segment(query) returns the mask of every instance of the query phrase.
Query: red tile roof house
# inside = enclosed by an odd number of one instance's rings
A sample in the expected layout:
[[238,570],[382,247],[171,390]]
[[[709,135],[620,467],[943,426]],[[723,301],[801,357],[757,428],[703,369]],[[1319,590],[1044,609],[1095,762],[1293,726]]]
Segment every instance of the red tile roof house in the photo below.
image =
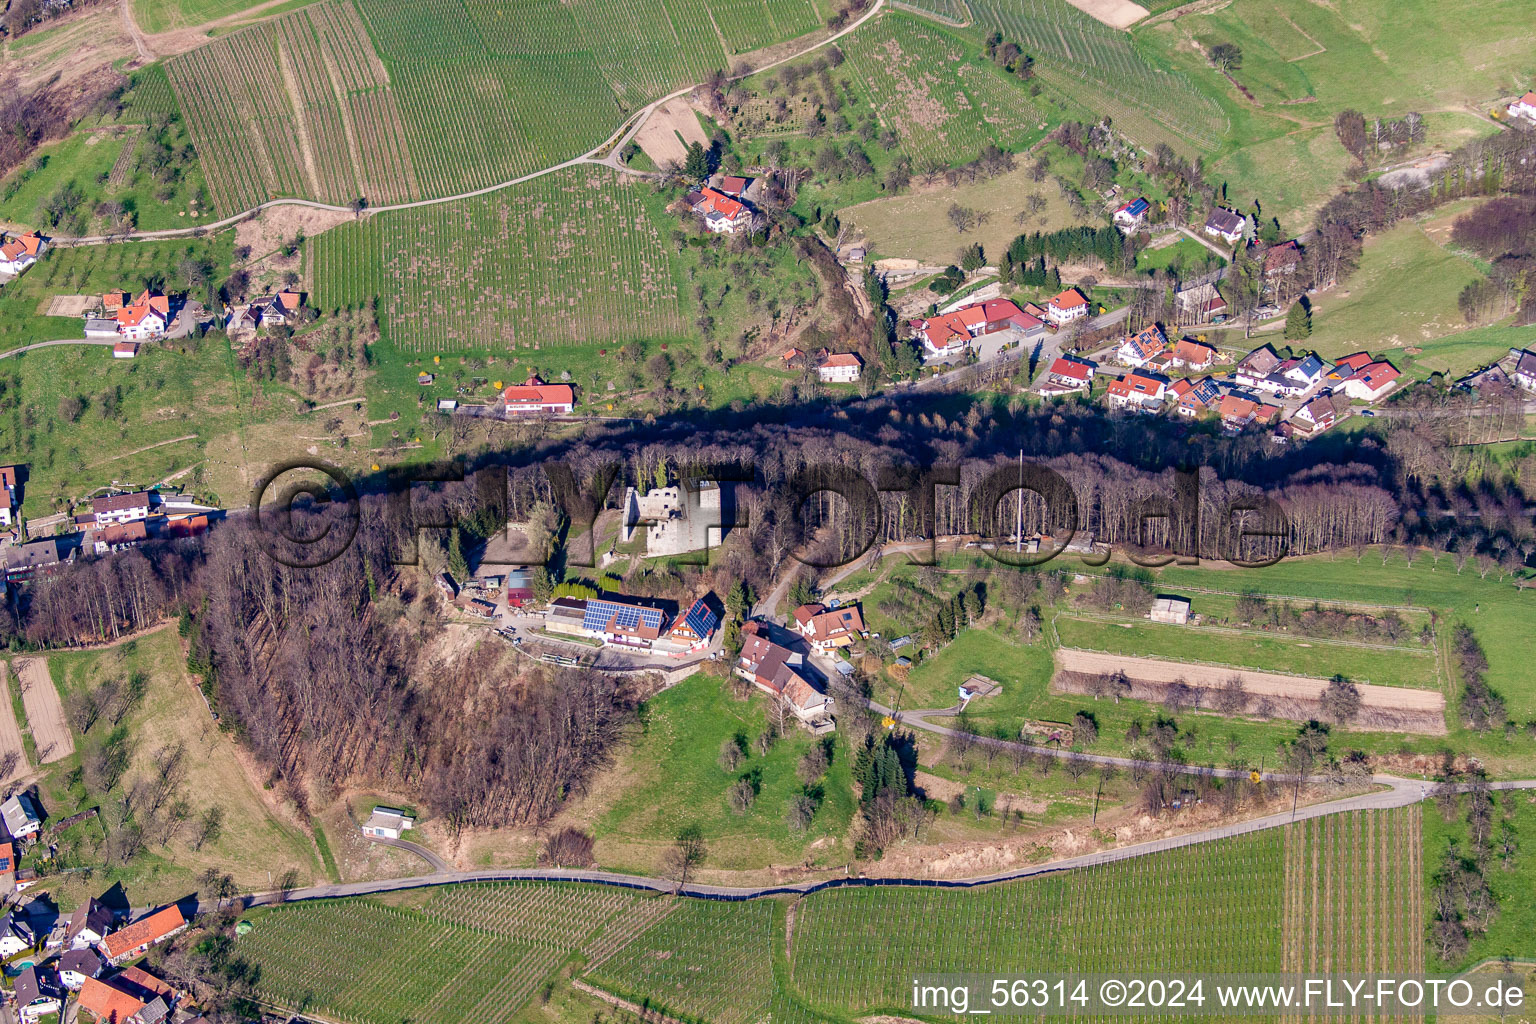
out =
[[1536,121],[1536,91],[1528,91],[1526,94],[1512,102],[1507,109],[1507,113],[1513,117],[1521,117]]
[[116,317],[119,333],[130,339],[153,338],[163,336],[171,319],[169,298],[164,295],[152,295],[147,289],[131,304],[117,310]]
[[1339,359],[1324,377],[1325,383],[1336,384],[1346,380],[1374,361],[1369,353],[1361,351]]
[[34,232],[30,232],[0,244],[0,272],[9,275],[18,275],[34,264],[47,248],[47,240]]
[[105,959],[115,967],[143,953],[152,946],[166,940],[188,928],[188,923],[177,906],[173,905],[127,925],[103,938],[100,948]]
[[963,306],[950,312],[911,322],[914,336],[923,342],[925,358],[932,360],[957,356],[964,352],[973,339],[1007,330],[1018,330],[1026,337],[1043,329],[1042,321],[1007,300],[995,300]]
[[139,346],[137,342],[126,340],[122,340],[115,343],[113,347],[113,357],[116,359],[130,359],[136,357]]
[[703,218],[706,229],[714,233],[732,234],[750,229],[752,222],[751,210],[743,203],[709,187],[705,187],[696,192],[691,192],[684,198],[690,207]]
[[859,381],[862,369],[862,361],[858,355],[853,353],[838,353],[828,355],[817,368],[818,376],[823,383],[849,383]]
[[1266,278],[1291,275],[1299,268],[1302,261],[1302,251],[1298,242],[1294,239],[1284,243],[1272,246],[1265,251],[1263,262],[1263,273]]
[[1235,395],[1229,394],[1221,398],[1216,408],[1228,433],[1237,433],[1253,422],[1269,422],[1278,410],[1274,407],[1266,405]]
[[1208,345],[1188,339],[1181,339],[1172,347],[1172,366],[1185,368],[1197,373],[1206,371],[1216,361],[1217,353],[1215,349]]
[[1191,418],[1197,417],[1209,409],[1220,397],[1219,387],[1212,377],[1205,377],[1194,383],[1186,379],[1176,382],[1172,389],[1177,396],[1176,413],[1182,417]]
[[1111,383],[1105,392],[1109,407],[1118,409],[1131,408],[1147,412],[1156,412],[1164,402],[1167,392],[1167,382],[1158,377],[1133,372]]
[[845,605],[835,609],[829,609],[818,603],[800,606],[793,612],[797,631],[807,638],[814,647],[823,652],[831,649],[848,646],[866,631],[858,605]]
[[1056,395],[1085,392],[1090,387],[1095,368],[1093,363],[1068,356],[1060,356],[1052,363],[1038,389],[1044,395]]
[[1155,324],[1133,335],[1124,338],[1116,351],[1117,358],[1126,365],[1138,369],[1150,362],[1167,347],[1167,340],[1161,329]]
[[751,185],[753,179],[740,176],[732,176],[728,175],[721,178],[718,191],[733,198],[739,198],[747,192]]
[[1400,374],[1389,362],[1379,361],[1365,366],[1352,377],[1343,382],[1340,389],[1351,398],[1368,402],[1377,401],[1392,388]]
[[531,415],[566,415],[572,412],[574,405],[574,389],[568,384],[547,384],[536,376],[531,376],[521,385],[512,385],[505,388],[502,394],[505,416],[512,417]]
[[785,700],[799,719],[808,720],[824,715],[830,710],[832,700],[805,679],[798,670],[803,664],[802,656],[763,637],[758,623],[749,623],[742,628],[743,646],[735,668],[736,674],[777,699]]
[[1049,301],[1046,310],[1047,318],[1054,324],[1061,326],[1089,315],[1089,307],[1086,298],[1074,288],[1067,288]]

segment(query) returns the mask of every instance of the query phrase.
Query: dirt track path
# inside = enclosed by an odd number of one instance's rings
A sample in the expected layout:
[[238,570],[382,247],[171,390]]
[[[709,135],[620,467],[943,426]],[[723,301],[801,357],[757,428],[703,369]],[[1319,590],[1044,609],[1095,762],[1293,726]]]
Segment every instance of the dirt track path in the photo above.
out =
[[60,760],[74,753],[74,743],[57,690],[51,678],[46,659],[36,657],[17,660],[16,665],[23,703],[40,763],[45,764]]

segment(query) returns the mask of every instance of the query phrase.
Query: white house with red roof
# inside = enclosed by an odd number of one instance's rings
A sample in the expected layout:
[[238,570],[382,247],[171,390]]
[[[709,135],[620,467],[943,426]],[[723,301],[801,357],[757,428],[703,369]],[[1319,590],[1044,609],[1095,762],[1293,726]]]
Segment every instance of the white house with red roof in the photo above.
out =
[[1507,109],[1508,114],[1513,117],[1520,117],[1536,121],[1536,91],[1530,91],[1510,104]]
[[1047,318],[1054,324],[1061,326],[1089,316],[1089,305],[1087,299],[1075,288],[1069,288],[1064,290],[1049,301],[1046,308]]
[[1111,408],[1155,412],[1162,406],[1168,392],[1168,381],[1158,376],[1133,372],[1111,383],[1106,390],[1106,398]]
[[1365,366],[1341,385],[1341,390],[1351,398],[1373,403],[1383,397],[1394,385],[1401,373],[1387,361],[1378,361]]
[[853,603],[830,609],[819,603],[799,606],[793,613],[796,629],[818,650],[823,652],[851,644],[866,631],[859,606]]
[[746,204],[713,188],[706,186],[695,192],[691,192],[684,198],[692,210],[703,218],[706,229],[714,233],[732,234],[751,229],[752,215]]
[[547,384],[536,376],[530,376],[523,384],[507,386],[502,393],[505,416],[512,417],[534,415],[563,415],[572,413],[574,405],[574,389],[568,384]]
[[1206,344],[1185,338],[1175,343],[1171,350],[1171,365],[1176,368],[1183,367],[1197,373],[1206,371],[1216,361],[1217,353],[1215,348]]
[[115,316],[119,334],[131,340],[157,338],[164,335],[171,318],[169,298],[162,294],[153,294],[146,289],[133,302],[118,309]]
[[1126,336],[1116,350],[1117,358],[1126,365],[1138,369],[1147,365],[1167,347],[1167,340],[1160,327],[1154,324],[1133,335]]
[[974,339],[1007,330],[1017,330],[1026,339],[1036,333],[1043,333],[1043,325],[1039,319],[1024,311],[1012,301],[1000,299],[966,305],[945,313],[911,322],[914,336],[923,342],[925,359],[934,360],[961,355]]
[[1058,395],[1084,392],[1090,388],[1096,364],[1070,356],[1061,356],[1053,361],[1038,389],[1042,395]]
[[47,249],[47,241],[35,232],[29,232],[0,244],[0,274],[18,275],[34,264]]
[[862,361],[858,355],[853,353],[835,353],[827,356],[817,368],[818,376],[823,383],[851,383],[859,380],[862,369]]

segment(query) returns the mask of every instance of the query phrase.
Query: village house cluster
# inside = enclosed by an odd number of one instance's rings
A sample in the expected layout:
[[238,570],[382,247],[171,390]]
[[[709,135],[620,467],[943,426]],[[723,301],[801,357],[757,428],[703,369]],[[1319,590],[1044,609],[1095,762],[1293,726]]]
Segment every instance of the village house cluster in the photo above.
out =
[[5,585],[20,583],[84,557],[109,554],[153,539],[173,539],[200,535],[225,513],[222,509],[197,502],[185,496],[153,489],[99,496],[90,499],[90,511],[71,517],[68,531],[25,540],[19,519],[21,466],[0,466],[0,504],[6,505],[0,517],[5,532],[0,534],[0,561]]
[[1390,363],[1362,351],[1331,362],[1314,353],[1282,357],[1266,344],[1247,353],[1229,371],[1218,376],[1208,372],[1223,359],[1216,348],[1198,339],[1182,338],[1171,342],[1160,326],[1154,325],[1122,338],[1111,350],[1111,359],[1129,372],[1118,373],[1085,358],[1064,354],[1050,364],[1035,387],[1037,392],[1048,397],[1091,393],[1095,376],[1111,376],[1102,393],[1108,408],[1155,415],[1171,408],[1174,415],[1189,419],[1214,416],[1228,433],[1237,433],[1253,424],[1278,424],[1278,437],[1305,439],[1318,435],[1351,414],[1356,403],[1374,404],[1394,390],[1401,373]]
[[[174,904],[133,919],[125,900],[118,906],[93,897],[65,917],[46,893],[21,903],[20,894],[38,884],[35,873],[18,865],[28,848],[48,841],[42,809],[30,791],[14,793],[0,805],[0,816],[7,838],[0,842],[0,891],[16,900],[0,919],[0,959],[16,965],[6,973],[11,982],[9,1008],[21,1024],[35,1024],[63,1009],[67,993],[75,993],[73,1005],[98,1024],[182,1024],[202,1016],[186,1003],[184,992],[139,966],[131,965],[151,948],[188,929],[189,921]],[[55,833],[96,812],[66,818],[50,827]]]

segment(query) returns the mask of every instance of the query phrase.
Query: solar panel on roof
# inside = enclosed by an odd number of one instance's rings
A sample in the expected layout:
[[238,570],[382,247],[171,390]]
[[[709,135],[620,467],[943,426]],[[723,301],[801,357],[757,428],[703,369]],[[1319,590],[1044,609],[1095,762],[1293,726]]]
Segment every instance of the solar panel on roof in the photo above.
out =
[[700,599],[691,607],[684,620],[685,626],[696,636],[701,638],[709,636],[714,630],[718,622],[717,617]]

